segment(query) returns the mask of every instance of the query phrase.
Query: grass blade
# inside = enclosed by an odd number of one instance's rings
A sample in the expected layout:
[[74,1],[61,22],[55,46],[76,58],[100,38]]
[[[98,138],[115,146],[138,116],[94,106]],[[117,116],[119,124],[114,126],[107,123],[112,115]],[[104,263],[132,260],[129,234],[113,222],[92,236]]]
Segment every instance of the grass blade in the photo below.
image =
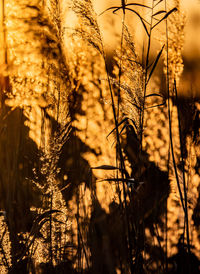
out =
[[137,3],[133,3],[125,4],[125,0],[121,0],[121,4],[123,5],[119,6],[116,6],[115,8],[115,6],[108,8],[101,13],[100,12],[99,16],[110,10],[114,10],[113,13],[114,13],[119,10],[122,9],[124,14],[125,14],[125,10],[128,9],[127,6],[138,6],[147,8],[151,9],[152,8],[146,5]]
[[106,170],[118,170],[119,168],[114,166],[108,165],[100,165],[102,166],[92,167],[91,168],[91,169],[95,169]]
[[163,45],[162,49],[160,51],[157,56],[152,68],[150,73],[149,76],[149,77],[147,81],[147,85],[156,67],[162,53],[165,45]]
[[101,182],[105,181],[110,182],[114,181],[112,182],[123,182],[128,184],[129,183],[133,184],[136,183],[135,179],[133,178],[125,179],[127,178],[109,178],[101,180],[100,179]]
[[170,10],[170,11],[166,13],[166,15],[153,26],[152,29],[154,28],[164,20],[167,19],[168,16],[172,13],[178,10],[177,9],[176,7]]
[[160,97],[164,98],[164,96],[160,94],[154,93],[152,94],[150,94],[145,96],[146,98],[154,96]]
[[166,105],[166,101],[163,102],[163,103],[155,105],[148,107],[144,108],[146,109],[144,110],[153,108]]
[[113,7],[108,8],[99,14],[99,16],[103,15],[104,13],[110,10],[118,10],[122,7],[117,6],[116,8],[115,6]]
[[152,8],[146,5],[138,3],[130,3],[125,5],[127,6],[125,7],[130,6],[137,6],[144,7],[149,9],[153,9]]
[[107,139],[120,125],[127,122],[128,120],[127,116],[126,118],[125,118],[120,122],[118,124],[107,136]]
[[155,4],[154,7],[154,8],[162,2],[164,0],[161,0]]
[[145,18],[144,20],[141,15],[139,13],[132,9],[128,8],[125,9],[128,10],[136,14],[139,18],[142,23],[145,30],[148,36],[149,36],[149,33],[147,28],[144,22],[145,22]]
[[[162,10],[159,11],[152,15],[154,17],[160,14],[161,14],[165,13],[166,15],[166,11]],[[155,17],[154,19],[156,19]]]

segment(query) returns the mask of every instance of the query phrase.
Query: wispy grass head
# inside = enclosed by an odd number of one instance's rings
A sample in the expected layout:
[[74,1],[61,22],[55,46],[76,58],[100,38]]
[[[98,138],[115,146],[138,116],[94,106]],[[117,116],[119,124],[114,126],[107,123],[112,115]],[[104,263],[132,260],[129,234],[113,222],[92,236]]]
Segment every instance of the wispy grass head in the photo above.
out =
[[136,52],[134,40],[127,26],[125,24],[124,29],[124,48],[120,51],[116,51],[116,57],[117,67],[115,70],[115,74],[117,75],[119,74],[118,70],[121,66],[121,81],[120,85],[122,101],[121,107],[122,113],[125,117],[132,119],[137,128],[137,134],[139,134],[140,128],[140,117],[142,109],[143,101],[143,94],[144,72],[142,66],[139,61],[139,59]]
[[76,28],[76,34],[81,35],[82,39],[86,41],[95,48],[101,53],[102,53],[102,40],[100,31],[97,20],[97,16],[94,10],[93,5],[91,0],[73,0],[72,9],[78,17],[80,20],[80,24],[78,28]]
[[[177,11],[171,14],[168,19],[168,49],[169,47],[168,54],[168,67],[170,79],[171,79],[173,83],[174,79],[175,79],[178,85],[179,81],[181,75],[183,71],[184,66],[182,56],[182,51],[184,43],[184,32],[186,23],[186,19],[185,14],[181,9],[180,0],[174,0],[172,5],[176,5]],[[165,54],[165,74],[166,72],[167,61],[166,58],[166,52]]]

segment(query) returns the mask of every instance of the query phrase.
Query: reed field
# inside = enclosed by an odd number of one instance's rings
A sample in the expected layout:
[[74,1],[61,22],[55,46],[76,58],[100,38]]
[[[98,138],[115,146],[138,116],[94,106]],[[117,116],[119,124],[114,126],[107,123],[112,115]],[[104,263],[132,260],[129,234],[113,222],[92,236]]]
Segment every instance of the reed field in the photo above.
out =
[[174,273],[191,274],[200,273],[200,37],[200,2],[196,0],[139,0],[135,2],[124,0],[0,0],[0,273],[72,273],[111,274]]

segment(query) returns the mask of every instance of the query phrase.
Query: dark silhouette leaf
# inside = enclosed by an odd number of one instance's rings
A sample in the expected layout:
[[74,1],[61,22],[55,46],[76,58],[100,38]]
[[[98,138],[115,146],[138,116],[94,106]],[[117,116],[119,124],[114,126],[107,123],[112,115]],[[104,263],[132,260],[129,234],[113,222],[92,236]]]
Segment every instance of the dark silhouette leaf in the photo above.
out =
[[162,2],[164,0],[161,0],[155,4],[154,7],[154,8]]
[[124,130],[128,125],[126,124],[125,123],[119,133],[120,136]]
[[157,56],[152,68],[150,72],[149,77],[146,84],[148,84],[149,81],[156,67],[162,53],[165,45],[163,45],[162,49],[160,51]]
[[163,103],[155,105],[145,108],[146,109],[144,110],[153,108],[157,107],[162,106],[166,104],[165,100]]
[[108,170],[116,170],[120,168],[114,166],[108,165],[100,165],[102,166],[95,167],[91,167],[91,169],[95,169]]
[[132,123],[135,129],[137,130],[138,128],[134,120],[130,118],[129,119]]
[[138,6],[147,8],[152,9],[152,8],[146,5],[138,3],[130,3],[125,5],[127,6],[125,7],[129,6]]
[[44,218],[47,218],[50,214],[57,213],[62,213],[63,215],[63,212],[59,210],[49,210],[43,213],[39,216],[36,218],[35,222],[37,223],[41,222]]
[[116,6],[118,7],[112,7],[108,8],[99,14],[99,16],[103,15],[104,13],[110,10],[118,10],[122,7]]
[[[134,120],[130,118],[127,117],[125,118],[119,123],[117,127],[118,127],[122,124],[125,123],[125,124],[121,130],[120,133],[120,135],[127,126],[128,126],[127,122],[129,121],[127,120],[130,120],[137,131],[137,126]],[[107,139],[116,129],[116,127],[108,134]]]
[[132,9],[128,8],[125,9],[128,10],[136,14],[139,18],[142,23],[145,30],[148,36],[149,36],[149,33],[146,26],[144,22],[146,21],[141,17],[141,15],[139,13]]
[[153,17],[160,14],[166,13],[166,11],[165,10],[161,10],[159,11],[154,14],[153,13]]
[[170,10],[170,11],[166,13],[166,15],[153,26],[152,29],[154,28],[164,20],[167,19],[168,16],[172,13],[178,10],[177,9],[176,7]]
[[134,106],[140,111],[142,111],[142,108],[135,103],[127,99],[126,98],[127,102],[128,102]]
[[127,117],[125,118],[119,123],[118,123],[117,127],[116,127],[107,135],[107,139],[116,129],[118,127],[122,124],[128,121],[128,118]]
[[113,182],[111,181],[116,182],[122,182],[129,183],[133,184],[136,183],[135,179],[133,178],[125,179],[127,178],[109,178],[101,180],[100,181],[104,182],[102,181]]
[[145,96],[146,98],[154,96],[160,97],[164,98],[163,95],[155,93],[151,94]]
[[110,10],[114,10],[113,13],[117,12],[118,10],[122,9],[124,14],[125,14],[125,10],[129,8],[126,7],[131,6],[138,6],[147,8],[151,9],[152,8],[148,6],[143,4],[137,3],[133,3],[125,4],[125,1],[123,0],[121,0],[121,4],[123,5],[119,6],[116,6],[115,8],[115,6],[108,8],[101,13],[100,12],[99,16]]

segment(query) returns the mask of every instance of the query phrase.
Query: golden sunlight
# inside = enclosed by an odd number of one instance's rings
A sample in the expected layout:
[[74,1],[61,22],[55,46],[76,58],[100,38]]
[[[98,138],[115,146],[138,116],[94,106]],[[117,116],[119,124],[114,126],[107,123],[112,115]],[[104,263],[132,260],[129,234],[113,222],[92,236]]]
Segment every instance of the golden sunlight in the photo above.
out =
[[196,0],[139,0],[135,2],[124,0],[101,0],[0,0],[0,273],[132,273],[200,273],[200,148],[200,76],[200,2]]

